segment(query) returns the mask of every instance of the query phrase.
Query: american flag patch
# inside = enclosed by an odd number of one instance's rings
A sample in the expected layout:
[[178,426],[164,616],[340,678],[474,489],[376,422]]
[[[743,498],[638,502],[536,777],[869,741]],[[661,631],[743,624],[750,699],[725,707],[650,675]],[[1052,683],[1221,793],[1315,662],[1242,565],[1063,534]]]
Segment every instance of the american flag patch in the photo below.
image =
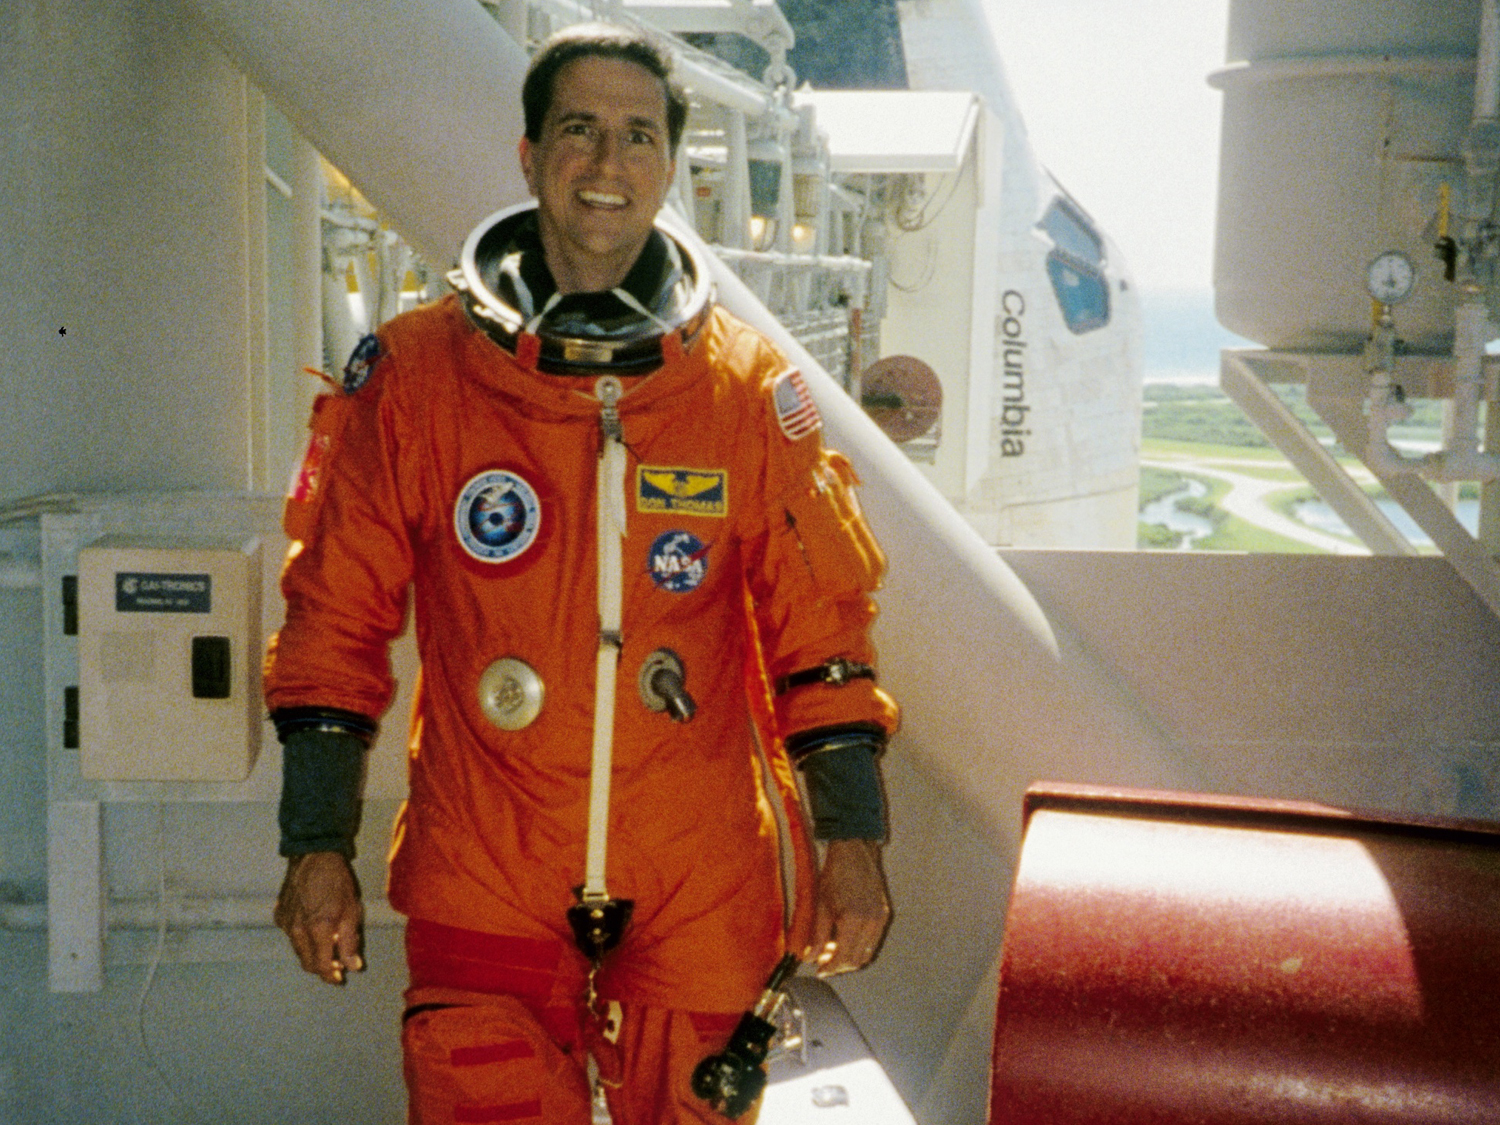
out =
[[323,461],[331,444],[330,434],[315,431],[311,436],[301,465],[293,477],[288,493],[290,500],[299,503],[306,503],[311,501],[317,492]]
[[816,406],[799,371],[793,369],[779,376],[774,385],[773,393],[778,423],[783,433],[791,440],[799,440],[817,431],[821,425],[821,419]]

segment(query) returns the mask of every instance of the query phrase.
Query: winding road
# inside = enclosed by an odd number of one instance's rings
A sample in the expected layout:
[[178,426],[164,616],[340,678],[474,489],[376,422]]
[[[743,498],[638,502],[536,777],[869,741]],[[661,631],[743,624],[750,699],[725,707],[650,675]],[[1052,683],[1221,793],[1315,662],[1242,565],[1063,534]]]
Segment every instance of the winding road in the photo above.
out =
[[[1141,465],[1222,480],[1230,486],[1228,492],[1217,501],[1217,505],[1230,514],[1265,530],[1332,553],[1348,555],[1367,555],[1371,552],[1362,544],[1319,532],[1274,510],[1265,500],[1268,495],[1296,486],[1293,482],[1246,475],[1220,466],[1235,463],[1174,460],[1142,460]],[[1268,465],[1263,461],[1245,461],[1262,468]]]

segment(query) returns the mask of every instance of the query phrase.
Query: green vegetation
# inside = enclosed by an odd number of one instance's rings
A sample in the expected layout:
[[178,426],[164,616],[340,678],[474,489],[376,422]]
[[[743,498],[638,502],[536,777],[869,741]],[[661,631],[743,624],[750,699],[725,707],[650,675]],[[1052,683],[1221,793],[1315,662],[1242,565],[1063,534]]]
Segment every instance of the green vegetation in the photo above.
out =
[[[1305,485],[1270,494],[1264,498],[1266,505],[1278,513],[1292,519],[1296,518],[1295,511],[1298,505],[1320,499],[1315,490]],[[1375,492],[1368,487],[1366,491],[1373,496]]]
[[1142,419],[1142,439],[1184,442],[1205,445],[1270,449],[1271,444],[1227,397],[1213,388],[1189,388],[1174,386],[1152,386],[1151,391],[1168,390],[1174,392],[1195,391],[1193,398],[1176,393],[1162,399],[1148,394]]
[[[1230,486],[1222,480],[1191,474],[1193,462],[1227,462],[1234,473],[1287,483],[1288,488],[1267,498],[1268,507],[1292,519],[1297,503],[1319,498],[1279,450],[1273,447],[1229,397],[1213,385],[1148,383],[1143,391],[1142,455],[1158,462],[1182,462],[1184,472],[1156,465],[1141,466],[1140,503],[1142,508],[1184,487],[1188,479],[1200,480],[1208,491],[1203,498],[1179,500],[1177,507],[1211,521],[1214,531],[1193,543],[1193,549],[1263,553],[1318,553],[1320,549],[1261,529],[1224,512],[1217,505]],[[1304,386],[1280,383],[1272,388],[1279,400],[1358,479],[1367,474],[1334,440],[1332,434],[1307,404]],[[1434,400],[1413,400],[1411,417],[1389,431],[1393,441],[1438,442],[1441,434],[1442,402]],[[1138,524],[1138,547],[1149,549],[1179,548],[1183,537],[1162,525]],[[1460,485],[1461,498],[1477,498],[1479,487],[1471,482]],[[1373,482],[1365,488],[1374,500],[1387,499],[1383,490]]]
[[1143,465],[1140,470],[1139,485],[1139,502],[1142,509],[1165,496],[1184,487],[1185,479],[1181,473],[1149,465]]
[[[1200,482],[1207,491],[1203,497],[1184,497],[1176,504],[1179,509],[1196,515],[1210,523],[1213,529],[1208,535],[1194,542],[1193,550],[1259,553],[1321,553],[1318,548],[1267,531],[1227,513],[1217,505],[1231,486],[1219,478],[1202,476],[1149,465],[1141,467],[1140,492],[1142,507],[1169,494],[1182,490],[1190,480]],[[1138,526],[1137,547],[1141,549],[1171,550],[1181,548],[1183,535],[1163,525],[1140,522]],[[1311,489],[1291,489],[1277,495],[1300,498],[1302,493],[1313,496]],[[1289,499],[1285,511],[1296,501]],[[1234,452],[1220,449],[1220,455]],[[1297,479],[1294,473],[1289,479]]]
[[1215,444],[1145,438],[1142,443],[1142,455],[1168,460],[1180,459],[1184,461],[1226,459],[1232,459],[1237,462],[1252,460],[1264,461],[1268,467],[1286,466],[1284,454],[1273,448],[1234,447]]
[[[1143,390],[1142,439],[1226,447],[1241,451],[1272,450],[1272,446],[1232,400],[1215,386],[1203,384],[1147,384]],[[1306,388],[1298,384],[1275,384],[1271,390],[1292,415],[1337,456],[1345,455],[1330,431],[1306,401]],[[1389,430],[1393,441],[1436,441],[1441,430],[1442,404],[1440,400],[1412,400],[1412,416]]]
[[1260,553],[1322,553],[1318,548],[1270,532],[1230,514],[1217,506],[1230,488],[1229,482],[1216,478],[1188,475],[1188,479],[1199,480],[1208,490],[1205,496],[1184,501],[1180,507],[1210,521],[1214,530],[1194,545],[1197,550]]
[[1192,474],[1182,474],[1184,482],[1195,481],[1200,484],[1207,490],[1205,495],[1196,497],[1187,497],[1177,503],[1177,508],[1210,522],[1217,529],[1230,517],[1216,506],[1229,488],[1228,484],[1217,478],[1208,478]]
[[[1196,481],[1209,490],[1208,495],[1201,497],[1184,497],[1175,502],[1176,509],[1195,515],[1209,523],[1217,531],[1230,517],[1214,505],[1214,489],[1217,482],[1208,479],[1154,466],[1142,466],[1140,478],[1141,507],[1186,488],[1190,481]],[[1138,523],[1137,547],[1151,549],[1176,549],[1182,546],[1184,535],[1161,524],[1142,522]],[[1213,537],[1209,536],[1196,542],[1197,547]],[[1219,484],[1219,496],[1227,487]]]
[[1141,549],[1154,550],[1172,550],[1180,547],[1183,539],[1182,535],[1161,524],[1151,524],[1140,522],[1138,526],[1137,547]]
[[1327,554],[1321,548],[1282,536],[1233,517],[1228,517],[1224,525],[1195,545],[1198,550],[1262,554],[1283,553]]

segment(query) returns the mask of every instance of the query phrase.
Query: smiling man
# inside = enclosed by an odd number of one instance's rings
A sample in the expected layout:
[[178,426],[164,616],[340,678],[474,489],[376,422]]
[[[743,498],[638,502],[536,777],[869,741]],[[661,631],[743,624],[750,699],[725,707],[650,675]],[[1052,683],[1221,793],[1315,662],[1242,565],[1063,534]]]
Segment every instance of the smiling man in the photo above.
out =
[[[452,296],[397,318],[361,343],[345,370],[344,389],[317,409],[308,467],[288,505],[287,619],[267,658],[266,697],[284,744],[281,851],[290,860],[276,915],[304,968],[335,984],[360,965],[360,899],[351,871],[363,750],[393,692],[387,654],[412,597],[422,676],[411,721],[409,790],[392,846],[389,899],[405,916],[410,981],[402,1030],[411,1122],[591,1121],[591,1069],[617,1125],[724,1121],[690,1086],[695,1065],[721,1048],[785,951],[796,952],[826,974],[862,968],[876,954],[890,914],[878,853],[885,827],[876,760],[898,715],[876,684],[869,628],[883,560],[859,513],[848,461],[822,447],[818,414],[799,375],[769,342],[714,304],[704,260],[658,225],[687,111],[660,50],[638,34],[590,24],[564,32],[537,51],[522,92],[527,124],[519,159],[537,203],[491,215],[467,240]],[[818,853],[808,841],[792,766],[804,771]]]
[[553,75],[551,97],[534,132],[520,141],[520,160],[528,186],[538,201],[538,225],[545,258],[561,293],[610,290],[624,279],[644,248],[674,175],[674,135],[668,117],[668,101],[660,78],[626,58],[585,55],[566,62]]

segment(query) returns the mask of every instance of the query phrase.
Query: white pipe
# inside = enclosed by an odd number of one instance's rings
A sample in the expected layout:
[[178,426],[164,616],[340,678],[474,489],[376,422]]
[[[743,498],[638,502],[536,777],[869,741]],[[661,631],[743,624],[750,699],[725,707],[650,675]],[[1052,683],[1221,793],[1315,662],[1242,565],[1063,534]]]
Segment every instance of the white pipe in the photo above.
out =
[[321,275],[321,305],[324,337],[327,342],[328,360],[336,375],[353,351],[363,332],[362,328],[355,324],[350,307],[347,283],[342,275],[325,271]]
[[1477,412],[1483,391],[1482,365],[1485,346],[1492,335],[1486,307],[1473,274],[1473,260],[1480,254],[1479,243],[1493,203],[1495,180],[1498,171],[1495,141],[1496,115],[1500,110],[1500,0],[1482,0],[1476,61],[1473,117],[1464,144],[1466,183],[1463,239],[1465,266],[1459,288],[1466,296],[1455,312],[1453,396],[1445,420],[1443,449],[1420,458],[1403,457],[1389,444],[1388,426],[1410,413],[1394,400],[1391,376],[1393,328],[1388,311],[1382,318],[1370,345],[1376,357],[1367,407],[1369,437],[1365,459],[1370,468],[1382,476],[1418,473],[1432,482],[1500,480],[1500,458],[1479,451]]
[[[716,71],[669,42],[664,44],[672,58],[675,77],[687,90],[720,105],[734,110],[751,118],[759,118],[778,111],[779,103],[771,94],[751,79],[743,79]],[[545,0],[538,6],[560,15],[563,20],[586,22],[602,18],[615,18],[653,31],[650,24],[626,11],[603,16],[592,3],[583,3],[578,0]]]
[[[1478,451],[1477,410],[1482,388],[1482,351],[1488,326],[1482,303],[1477,307],[1478,317],[1484,328],[1476,334],[1473,313],[1464,314],[1475,302],[1468,302],[1459,309],[1460,330],[1455,343],[1454,396],[1443,450],[1418,457],[1402,455],[1390,444],[1388,428],[1410,417],[1411,409],[1397,398],[1390,366],[1373,369],[1370,390],[1366,400],[1367,442],[1362,461],[1380,477],[1419,475],[1432,482],[1489,481],[1500,479],[1500,458]],[[1472,341],[1478,339],[1477,350]]]
[[743,112],[731,109],[726,134],[726,158],[722,186],[722,213],[720,242],[727,247],[739,249],[750,246],[751,201],[748,168],[748,134],[746,118]]
[[1423,465],[1422,458],[1403,456],[1391,445],[1388,435],[1388,427],[1409,417],[1412,409],[1397,398],[1388,371],[1376,371],[1372,376],[1371,388],[1366,400],[1367,431],[1367,443],[1362,459],[1368,468],[1379,477],[1390,477],[1417,474]]
[[1222,90],[1237,86],[1284,80],[1356,77],[1386,77],[1439,76],[1465,73],[1475,68],[1475,60],[1466,57],[1454,55],[1405,56],[1386,54],[1351,54],[1310,57],[1271,58],[1236,62],[1209,74],[1207,81],[1211,87]]
[[1474,263],[1486,254],[1484,240],[1493,209],[1496,176],[1500,169],[1500,139],[1497,134],[1500,124],[1495,117],[1500,100],[1500,18],[1497,14],[1498,0],[1483,0],[1477,49],[1473,117],[1460,147],[1465,165],[1465,190],[1462,211],[1464,226],[1461,237],[1464,267],[1459,279],[1461,285],[1473,285]]
[[720,257],[729,262],[749,262],[789,268],[809,268],[816,267],[830,272],[857,277],[867,275],[873,268],[871,261],[847,255],[834,256],[735,249],[726,247],[716,250]]
[[[322,239],[321,216],[324,187],[321,161],[315,149],[300,136],[293,136],[291,156],[292,185],[293,309],[292,338],[296,370],[310,367],[321,369],[325,366],[322,298]],[[302,415],[306,415],[318,390],[315,380],[299,378],[296,383]]]
[[1494,119],[1500,111],[1500,0],[1482,0],[1479,38],[1476,59],[1475,102],[1475,119]]
[[293,198],[294,194],[292,187],[268,165],[263,165],[263,172],[266,182],[284,198],[289,200]]
[[273,0],[248,5],[240,0],[184,0],[228,57],[272,99],[298,130],[344,173],[426,259],[442,265],[455,258],[469,229],[494,211],[525,198],[525,187],[514,153],[523,128],[518,93],[527,55],[476,3],[449,0]]
[[1483,387],[1482,363],[1485,346],[1492,332],[1483,298],[1475,294],[1456,309],[1454,353],[1454,397],[1444,449],[1422,458],[1422,475],[1432,481],[1452,481],[1471,480],[1488,482],[1500,478],[1500,458],[1479,452],[1477,413]]
[[676,78],[686,89],[720,105],[734,110],[751,118],[760,118],[775,112],[779,105],[769,93],[763,93],[747,85],[741,85],[716,73],[680,52],[673,52],[673,67]]

